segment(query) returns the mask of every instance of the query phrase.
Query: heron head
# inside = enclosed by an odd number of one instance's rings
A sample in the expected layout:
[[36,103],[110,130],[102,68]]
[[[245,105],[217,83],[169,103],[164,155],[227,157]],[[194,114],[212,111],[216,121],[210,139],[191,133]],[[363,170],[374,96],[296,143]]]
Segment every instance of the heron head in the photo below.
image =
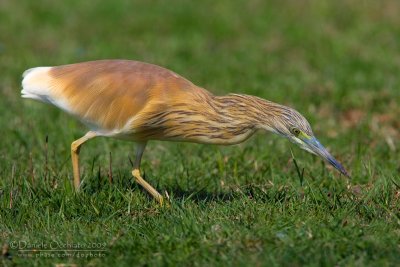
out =
[[314,135],[311,128],[310,124],[308,122],[300,113],[293,109],[285,107],[285,108],[280,115],[276,117],[274,124],[274,130],[279,134],[287,138],[292,142],[298,145],[303,149],[307,151],[320,157],[328,162],[334,167],[341,173],[346,176],[349,177],[348,173],[344,168],[327,150],[318,140]]

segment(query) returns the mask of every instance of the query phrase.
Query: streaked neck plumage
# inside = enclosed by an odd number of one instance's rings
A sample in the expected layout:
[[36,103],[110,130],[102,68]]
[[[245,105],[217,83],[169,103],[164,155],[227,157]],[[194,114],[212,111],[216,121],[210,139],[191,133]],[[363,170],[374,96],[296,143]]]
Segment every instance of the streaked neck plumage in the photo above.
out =
[[216,96],[209,94],[201,94],[187,102],[178,101],[167,108],[165,112],[153,114],[146,119],[148,126],[144,125],[142,127],[143,139],[150,139],[184,141],[228,145],[242,142],[249,138],[256,130],[263,129],[276,132],[275,127],[275,123],[284,106],[279,105],[257,97],[247,95],[231,94],[224,96]]
[[286,107],[261,98],[255,96],[239,94],[231,94],[224,96],[217,96],[213,97],[215,105],[219,105],[219,111],[228,117],[230,121],[238,123],[241,125],[247,124],[256,129],[263,129],[276,132],[276,122],[279,121],[279,117],[284,111]]

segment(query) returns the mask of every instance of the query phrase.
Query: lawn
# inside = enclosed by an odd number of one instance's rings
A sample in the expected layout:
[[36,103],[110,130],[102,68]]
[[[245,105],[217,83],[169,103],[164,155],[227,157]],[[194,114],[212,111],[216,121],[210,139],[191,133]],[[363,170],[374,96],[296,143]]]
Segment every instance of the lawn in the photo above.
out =
[[[94,1],[26,1],[0,1],[0,158],[0,244],[3,248],[0,266],[127,266],[400,266],[400,2],[395,0],[379,1],[228,1],[130,1],[126,0]],[[22,72],[30,67],[58,65],[105,58],[119,58],[139,60],[167,67],[216,94],[239,93],[251,94],[295,108],[309,120],[317,137],[349,171],[351,178],[344,177],[321,160],[276,135],[259,133],[244,143],[227,147],[186,143],[150,142],[144,155],[142,166],[147,180],[171,200],[168,206],[161,207],[132,179],[130,159],[135,155],[135,143],[103,138],[94,139],[83,146],[81,156],[83,185],[80,193],[76,195],[71,184],[70,143],[85,133],[85,128],[75,119],[52,106],[20,98]]]

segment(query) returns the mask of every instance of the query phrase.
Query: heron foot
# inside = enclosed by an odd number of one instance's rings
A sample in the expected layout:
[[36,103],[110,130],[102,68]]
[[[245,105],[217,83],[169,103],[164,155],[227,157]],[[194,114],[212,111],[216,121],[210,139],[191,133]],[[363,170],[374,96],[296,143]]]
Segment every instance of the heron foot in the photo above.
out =
[[135,177],[135,181],[139,184],[149,193],[155,198],[155,200],[159,202],[160,206],[163,206],[164,202],[164,200],[161,194],[148,183],[141,177],[139,169],[135,169],[132,171],[132,175]]

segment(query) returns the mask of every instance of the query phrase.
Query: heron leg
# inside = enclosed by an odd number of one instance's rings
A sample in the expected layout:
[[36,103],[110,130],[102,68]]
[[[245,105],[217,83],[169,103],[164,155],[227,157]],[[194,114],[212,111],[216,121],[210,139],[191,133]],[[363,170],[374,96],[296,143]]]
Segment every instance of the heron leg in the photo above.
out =
[[135,158],[134,168],[132,172],[132,174],[135,178],[136,182],[139,184],[153,196],[160,204],[161,205],[163,205],[163,198],[161,194],[142,178],[140,174],[140,165],[142,156],[146,146],[146,143],[139,143],[136,154],[136,160]]
[[79,190],[80,182],[79,157],[80,149],[83,143],[84,143],[90,139],[94,138],[97,134],[95,132],[89,131],[82,137],[72,142],[71,147],[71,156],[73,168],[74,182],[74,186],[76,191],[78,191]]

